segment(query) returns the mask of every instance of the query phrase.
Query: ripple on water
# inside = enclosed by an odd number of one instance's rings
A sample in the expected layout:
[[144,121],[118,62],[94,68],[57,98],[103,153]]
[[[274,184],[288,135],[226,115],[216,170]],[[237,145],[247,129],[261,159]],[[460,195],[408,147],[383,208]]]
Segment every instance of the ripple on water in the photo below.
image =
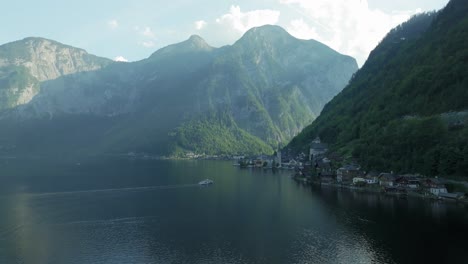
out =
[[339,228],[332,233],[323,231],[316,229],[305,229],[298,235],[293,247],[296,252],[293,257],[293,263],[341,263],[345,264],[354,263],[372,264],[376,263],[385,264],[392,264],[394,263],[383,250],[370,241],[365,237],[356,231]]

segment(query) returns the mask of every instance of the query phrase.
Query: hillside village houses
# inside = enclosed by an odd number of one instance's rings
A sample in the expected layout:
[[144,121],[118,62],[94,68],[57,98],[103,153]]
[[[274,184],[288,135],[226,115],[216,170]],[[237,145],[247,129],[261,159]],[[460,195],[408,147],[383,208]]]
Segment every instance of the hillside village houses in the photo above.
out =
[[304,160],[292,160],[291,158],[292,163],[283,160],[283,164],[290,166],[296,164],[305,164],[300,168],[296,169],[296,174],[310,182],[314,182],[322,184],[341,186],[360,186],[366,188],[370,188],[384,192],[395,193],[412,193],[424,196],[429,195],[435,197],[446,199],[460,199],[466,195],[462,193],[449,193],[445,185],[438,178],[429,178],[416,174],[417,175],[409,174],[399,175],[392,172],[371,172],[367,173],[361,169],[360,165],[354,162],[336,168],[337,164],[342,163],[342,160],[338,159],[334,153],[328,153],[328,145],[323,143],[318,136],[310,143],[308,161]]
[[459,199],[466,194],[460,193],[449,193],[443,182],[436,178],[429,178],[419,175],[415,175],[409,174],[399,175],[392,172],[383,172],[379,173],[374,171],[366,173],[359,164],[353,162],[337,167],[338,164],[344,164],[343,159],[335,153],[329,153],[327,144],[322,142],[318,136],[310,143],[308,155],[303,153],[294,157],[291,150],[287,149],[280,150],[279,148],[273,156],[262,155],[254,158],[247,158],[243,156],[239,156],[239,166],[244,167],[271,169],[295,169],[295,178],[304,182],[340,186],[338,187],[355,186],[389,193],[404,194],[413,193],[419,195],[436,197],[446,199]]

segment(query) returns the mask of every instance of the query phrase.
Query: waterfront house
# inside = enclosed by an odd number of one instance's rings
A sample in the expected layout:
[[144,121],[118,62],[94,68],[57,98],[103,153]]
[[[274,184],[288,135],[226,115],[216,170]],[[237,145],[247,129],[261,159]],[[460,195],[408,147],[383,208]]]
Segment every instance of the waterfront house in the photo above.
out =
[[411,189],[416,189],[420,187],[420,181],[419,179],[415,179],[409,178],[408,181],[407,187]]
[[406,188],[408,183],[408,180],[404,177],[400,176],[396,176],[398,177],[395,177],[394,186],[399,187]]
[[428,186],[428,188],[429,192],[437,196],[443,193],[447,193],[448,192],[445,185],[441,183],[438,179],[427,179],[426,182],[426,186]]
[[378,177],[376,176],[372,177],[366,176],[366,178],[365,179],[367,184],[378,184],[379,182]]
[[337,182],[340,183],[348,183],[352,182],[353,178],[356,177],[360,176],[361,174],[359,165],[354,164],[350,164],[340,168],[336,171],[337,177]]
[[256,159],[254,162],[254,166],[257,167],[263,167],[264,161],[265,160],[260,159]]
[[371,172],[367,173],[365,177],[366,183],[371,185],[373,184],[377,184],[379,183],[378,174],[377,172]]
[[434,195],[438,196],[442,193],[446,193],[448,192],[445,185],[440,182],[437,178],[430,178],[423,181],[422,180],[422,185],[425,187],[428,192]]
[[429,188],[429,191],[430,193],[435,195],[438,196],[442,194],[446,194],[448,193],[446,187],[444,185],[440,185],[438,186],[434,186]]
[[380,186],[387,187],[391,187],[395,186],[396,175],[395,175],[392,173],[380,173],[378,177]]
[[428,178],[424,180],[421,183],[423,187],[428,188],[441,186],[443,185],[439,179],[435,178]]
[[403,187],[409,189],[416,189],[420,187],[420,178],[416,175],[408,174],[404,174],[406,175],[402,175],[395,180],[396,185],[400,187]]
[[290,168],[294,168],[297,167],[302,166],[302,163],[299,162],[293,159],[289,160],[289,162],[282,163],[282,167]]
[[354,185],[363,184],[367,184],[367,182],[365,178],[363,177],[357,176],[359,177],[354,177],[353,179],[353,183]]
[[418,179],[413,176],[400,176],[395,179],[395,185],[398,187],[400,187],[408,189],[415,189],[419,188],[420,182],[419,184],[419,179]]

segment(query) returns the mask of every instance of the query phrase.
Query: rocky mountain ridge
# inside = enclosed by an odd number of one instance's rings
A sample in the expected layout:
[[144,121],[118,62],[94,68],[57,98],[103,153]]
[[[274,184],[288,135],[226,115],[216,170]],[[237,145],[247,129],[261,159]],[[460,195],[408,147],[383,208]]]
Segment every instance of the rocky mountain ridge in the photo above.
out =
[[57,79],[62,76],[87,71],[93,71],[101,69],[112,63],[112,61],[107,59],[88,54],[85,50],[80,49],[69,46],[47,39],[30,37],[0,46],[0,110],[10,108],[30,102],[34,96],[40,92],[40,82]]
[[[101,151],[119,152],[130,151],[144,151],[156,153],[170,153],[188,151],[214,153],[269,152],[281,142],[286,142],[319,114],[324,104],[342,89],[357,68],[354,58],[340,54],[326,46],[313,40],[306,41],[294,38],[278,26],[263,26],[249,31],[238,41],[232,45],[219,48],[210,47],[200,36],[192,36],[186,41],[160,49],[147,59],[132,63],[113,63],[100,70],[75,73],[40,83],[41,91],[31,102],[8,111],[1,116],[4,122],[15,122],[20,119],[33,124],[44,118],[55,124],[64,118],[73,119],[85,116],[115,121],[105,128],[109,136],[98,144]],[[218,133],[212,135],[212,128],[218,128]]]

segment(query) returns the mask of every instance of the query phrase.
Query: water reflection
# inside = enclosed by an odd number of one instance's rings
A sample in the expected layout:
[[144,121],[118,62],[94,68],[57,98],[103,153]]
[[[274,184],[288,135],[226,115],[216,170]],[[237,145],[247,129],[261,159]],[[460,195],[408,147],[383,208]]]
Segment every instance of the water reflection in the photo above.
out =
[[[468,233],[468,212],[465,205],[425,200],[419,198],[409,197],[404,199],[395,197],[376,194],[363,193],[347,190],[339,190],[329,187],[313,187],[311,191],[316,198],[320,199],[337,213],[340,224],[355,236],[357,243],[361,245],[356,251],[367,249],[367,252],[373,252],[377,255],[370,256],[371,263],[377,259],[377,263],[392,263],[430,261],[436,260],[445,263],[466,263],[468,256],[461,248],[461,244],[467,245],[465,237]],[[433,252],[429,255],[422,252]],[[353,237],[348,235],[342,237]]]
[[[467,233],[466,210],[453,205],[390,197],[302,185],[291,180],[288,172],[276,172],[257,170],[243,170],[233,167],[230,162],[194,161],[112,161],[90,162],[82,161],[79,169],[72,164],[50,168],[53,164],[31,164],[31,174],[20,168],[18,178],[10,178],[5,181],[12,186],[24,186],[21,191],[1,192],[0,209],[4,213],[0,218],[0,263],[249,263],[392,263],[413,262],[426,259],[422,254],[428,250],[434,251],[430,258],[445,262],[466,260],[462,249],[468,245],[464,238]],[[215,185],[202,189],[195,183],[204,178],[214,179]],[[451,249],[446,255],[442,249]],[[448,241],[441,246],[440,240]]]

